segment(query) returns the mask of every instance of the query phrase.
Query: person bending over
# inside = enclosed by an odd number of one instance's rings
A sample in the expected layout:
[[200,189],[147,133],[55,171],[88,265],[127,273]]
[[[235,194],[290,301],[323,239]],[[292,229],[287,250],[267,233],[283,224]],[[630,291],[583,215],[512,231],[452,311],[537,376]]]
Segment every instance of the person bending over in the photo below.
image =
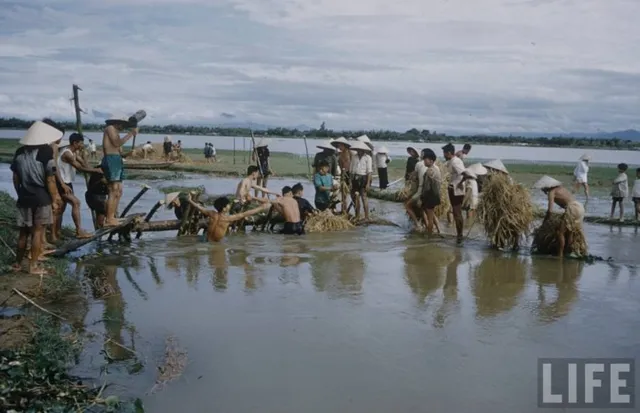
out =
[[312,206],[310,202],[304,198],[304,189],[302,183],[296,183],[292,188],[293,197],[298,203],[300,214],[303,221],[307,219],[310,216],[316,213],[316,209]]
[[276,199],[273,204],[275,209],[283,216],[285,221],[284,228],[281,233],[291,235],[300,235],[304,234],[304,227],[301,218],[298,203],[293,197],[293,193],[290,187],[286,186],[282,189],[283,196]]

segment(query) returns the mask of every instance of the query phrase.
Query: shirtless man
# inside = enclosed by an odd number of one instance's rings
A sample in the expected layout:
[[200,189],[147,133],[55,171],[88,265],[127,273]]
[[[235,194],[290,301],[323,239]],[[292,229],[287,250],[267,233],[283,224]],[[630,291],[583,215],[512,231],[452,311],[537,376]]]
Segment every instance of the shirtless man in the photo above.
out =
[[116,213],[119,202],[122,195],[122,182],[124,175],[124,169],[122,153],[122,146],[130,139],[134,137],[138,134],[138,128],[131,128],[125,137],[121,138],[119,133],[130,126],[129,122],[127,118],[107,119],[103,137],[103,152],[102,169],[108,184],[109,193],[106,211],[105,227],[110,227],[119,225],[120,221],[116,218]]
[[284,196],[277,198],[273,204],[274,208],[284,217],[285,221],[284,228],[281,233],[291,235],[304,235],[304,226],[301,221],[300,211],[298,203],[293,195],[292,189],[286,185],[282,191]]
[[222,240],[226,234],[230,224],[269,209],[271,206],[268,202],[257,208],[233,215],[229,215],[231,207],[231,203],[229,199],[225,197],[220,197],[214,201],[214,206],[216,211],[206,209],[201,205],[193,201],[190,194],[187,200],[190,204],[201,212],[203,216],[208,217],[208,222],[206,234],[207,241],[212,242],[218,242]]
[[533,187],[541,190],[548,196],[548,207],[543,224],[552,215],[554,203],[565,210],[557,233],[558,241],[558,256],[563,257],[565,249],[565,245],[572,245],[572,231],[582,227],[585,211],[583,205],[574,198],[570,191],[563,187],[560,182],[548,176],[543,176]]
[[347,198],[349,194],[350,178],[351,153],[349,149],[351,145],[348,142],[344,137],[341,137],[331,142],[331,145],[335,147],[339,150],[338,161],[338,165],[341,171],[341,183],[340,187],[341,199],[341,212],[346,213],[348,209]]
[[251,189],[254,189],[256,192],[261,191],[265,194],[271,194],[279,197],[280,195],[265,188],[257,184],[256,181],[259,176],[259,168],[255,165],[250,165],[247,169],[247,175],[238,184],[236,192],[236,198],[237,202],[232,206],[231,213],[240,212],[245,205],[252,201],[256,201],[262,203],[267,203],[269,202],[268,198],[259,198],[251,195]]

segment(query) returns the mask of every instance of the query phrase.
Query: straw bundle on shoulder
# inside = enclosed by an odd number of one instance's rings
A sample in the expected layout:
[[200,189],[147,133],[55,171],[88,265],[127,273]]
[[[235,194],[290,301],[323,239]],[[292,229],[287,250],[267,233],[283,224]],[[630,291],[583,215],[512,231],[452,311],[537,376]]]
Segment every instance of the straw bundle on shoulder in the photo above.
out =
[[323,232],[342,231],[351,229],[356,227],[348,220],[348,218],[341,214],[337,215],[332,214],[329,209],[309,217],[305,223],[305,232]]
[[[563,219],[563,214],[554,213],[547,220],[542,223],[540,227],[536,228],[533,233],[532,252],[539,254],[556,255],[558,252],[558,238],[557,234]],[[571,231],[571,245],[566,238],[565,253],[568,254],[573,253],[580,257],[587,256],[588,250],[585,235],[581,226],[577,227],[573,227]]]
[[435,164],[440,170],[442,179],[440,189],[440,204],[434,209],[434,213],[436,217],[441,218],[446,217],[447,213],[451,210],[451,206],[448,194],[448,187],[450,179],[450,176],[444,163],[437,159]]
[[529,237],[531,225],[534,219],[534,210],[529,191],[525,187],[510,180],[508,175],[498,174],[492,174],[483,187],[483,191],[478,206],[478,216],[482,224],[492,246],[498,248],[509,248],[517,246],[522,236]]

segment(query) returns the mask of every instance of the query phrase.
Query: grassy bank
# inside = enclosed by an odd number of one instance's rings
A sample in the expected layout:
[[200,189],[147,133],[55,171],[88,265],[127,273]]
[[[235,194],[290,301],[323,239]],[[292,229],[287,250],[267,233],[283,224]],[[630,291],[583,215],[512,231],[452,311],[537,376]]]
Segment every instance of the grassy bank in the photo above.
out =
[[[217,150],[217,163],[206,163],[201,149],[185,149],[184,152],[191,162],[175,163],[164,171],[212,174],[220,176],[241,176],[245,174],[247,165],[252,164],[250,153],[246,151],[235,151],[235,161],[233,150]],[[543,175],[549,175],[561,181],[566,185],[572,185],[574,163],[566,164],[519,163],[505,161],[506,166],[516,180],[525,184],[532,184]],[[309,163],[306,157],[284,152],[272,152],[271,159],[271,166],[276,176],[302,178],[309,177]],[[609,189],[612,180],[617,176],[617,169],[613,166],[591,166],[589,174],[590,186]],[[0,162],[10,162],[13,152],[18,146],[17,140],[0,140]],[[388,165],[389,180],[393,181],[404,176],[405,158],[396,158]],[[131,177],[139,175],[145,177],[158,175],[140,171],[130,170],[126,173]],[[629,174],[633,179],[635,165],[630,165]],[[471,158],[465,162],[469,164],[478,161]],[[158,179],[167,179],[167,175],[158,177]]]
[[104,387],[86,384],[69,373],[78,356],[85,338],[83,334],[83,321],[88,310],[87,301],[83,291],[83,279],[71,273],[70,261],[65,259],[49,259],[43,264],[51,273],[41,277],[10,271],[11,264],[15,261],[15,252],[17,240],[15,200],[8,193],[0,191],[0,236],[3,245],[0,249],[0,357],[0,411],[54,411],[58,412],[85,411],[90,408],[100,411],[142,411],[141,402],[121,404],[116,396],[104,396]]

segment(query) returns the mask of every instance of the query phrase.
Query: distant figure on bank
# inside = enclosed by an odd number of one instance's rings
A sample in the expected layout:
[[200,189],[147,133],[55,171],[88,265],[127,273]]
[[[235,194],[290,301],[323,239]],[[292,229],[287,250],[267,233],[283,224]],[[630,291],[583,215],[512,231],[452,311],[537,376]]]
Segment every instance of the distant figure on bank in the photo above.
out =
[[375,157],[376,166],[378,171],[379,187],[381,189],[386,189],[389,183],[388,180],[388,174],[387,165],[391,162],[391,158],[388,155],[388,150],[384,145],[377,150]]
[[553,205],[556,204],[565,210],[557,233],[558,241],[558,254],[561,258],[564,255],[565,245],[572,245],[572,231],[575,229],[582,229],[585,211],[583,205],[575,199],[569,191],[558,181],[548,176],[544,176],[534,184],[534,189],[540,189],[548,196],[548,208],[545,216],[544,221],[548,220],[553,212]]
[[464,184],[465,177],[464,174],[465,167],[463,161],[455,155],[455,147],[450,143],[442,147],[444,157],[447,161],[446,165],[450,176],[450,183],[448,189],[448,194],[451,205],[456,228],[457,238],[457,242],[461,244],[463,237],[464,219],[462,213],[462,205],[465,193]]
[[174,145],[174,149],[179,157],[182,151],[182,144],[181,140],[177,140],[179,141]]
[[472,147],[471,144],[467,144],[464,144],[463,149],[457,152],[456,152],[455,156],[456,156],[462,160],[464,161],[467,157],[470,152]]
[[368,197],[367,192],[371,184],[373,170],[372,159],[370,155],[371,149],[364,142],[356,141],[351,146],[351,150],[355,150],[356,154],[352,156],[350,168],[351,184],[351,196],[353,200],[355,208],[355,218],[360,219],[360,207],[362,204],[366,221],[369,219]]
[[95,142],[91,139],[89,139],[89,145],[90,159],[94,160],[97,159],[97,150]]
[[304,198],[304,189],[302,183],[296,183],[292,188],[293,197],[298,203],[301,219],[304,221],[310,216],[316,213],[316,209],[312,206],[310,202]]
[[218,242],[222,240],[226,234],[231,223],[236,222],[269,209],[271,205],[266,203],[257,208],[233,215],[228,215],[231,207],[231,201],[226,197],[220,197],[214,201],[214,206],[216,211],[206,209],[200,204],[193,202],[190,193],[186,201],[201,212],[203,216],[208,218],[206,237],[207,241],[212,242]]
[[314,173],[314,185],[316,192],[314,202],[316,207],[319,211],[323,211],[329,208],[331,199],[331,192],[334,188],[333,183],[333,178],[329,173],[330,166],[326,160],[322,160],[317,167],[318,172]]
[[441,196],[440,191],[442,178],[440,168],[435,164],[436,156],[433,150],[427,148],[422,151],[423,163],[426,170],[423,175],[423,180],[422,187],[418,193],[421,199],[423,215],[423,219],[425,223],[427,234],[432,235],[434,226],[438,228],[437,218],[433,210],[441,203]]
[[[268,146],[268,140],[263,138],[255,146],[252,156],[252,161],[257,162],[258,170],[260,175],[257,179],[257,185],[267,189],[268,180],[269,176],[273,174],[269,164],[270,152]],[[266,197],[268,192],[262,192],[262,197]],[[257,198],[259,190],[255,189],[255,195]]]
[[19,235],[16,254],[16,262],[13,266],[13,270],[22,270],[22,262],[26,254],[27,242],[31,239],[31,251],[28,270],[29,274],[40,275],[45,274],[45,270],[38,266],[38,261],[43,253],[43,243],[45,227],[52,224],[53,211],[51,205],[60,206],[54,170],[55,166],[51,144],[61,139],[65,131],[60,127],[55,127],[43,122],[37,121],[28,130],[25,135],[20,141],[21,147],[16,150],[10,168],[13,173],[13,184],[17,194],[17,225],[19,229]]
[[90,174],[90,176],[85,194],[85,200],[89,208],[95,213],[96,221],[96,228],[103,228],[106,215],[106,209],[108,197],[108,183],[103,174],[100,170]]
[[152,145],[151,141],[147,141],[143,146],[142,148],[143,152],[143,158],[146,159],[147,159],[148,155],[149,155],[154,152],[154,149]]
[[587,154],[583,154],[579,160],[577,165],[574,171],[574,192],[577,192],[582,186],[584,189],[585,195],[588,202],[589,196],[588,176],[589,168],[589,164],[591,157]]
[[407,147],[407,152],[409,156],[406,163],[405,176],[405,181],[407,182],[411,179],[411,175],[415,170],[416,165],[420,162],[419,156],[419,152],[413,147]]
[[59,238],[62,222],[62,218],[67,204],[71,205],[72,209],[72,216],[76,230],[76,237],[81,239],[91,237],[91,234],[83,230],[81,224],[80,201],[76,196],[74,192],[73,184],[78,170],[87,173],[103,172],[100,169],[90,168],[78,161],[77,154],[83,150],[84,146],[84,138],[82,134],[74,133],[69,136],[69,146],[65,147],[60,153],[58,161],[58,166],[62,182],[57,182],[59,192],[64,203],[60,209],[55,215],[55,220],[56,224],[52,230],[55,234],[55,238]]
[[620,163],[617,168],[618,168],[618,175],[613,181],[613,185],[611,193],[612,201],[611,212],[610,217],[612,220],[615,212],[616,204],[619,204],[620,214],[620,222],[624,222],[624,200],[628,195],[629,191],[628,184],[628,177],[626,173],[628,165],[624,163]]
[[211,143],[205,143],[204,153],[205,159],[207,163],[212,163],[214,158],[215,158],[215,149]]
[[635,210],[635,220],[640,222],[640,168],[636,168],[636,177],[633,188],[632,193],[632,199],[634,204]]
[[330,142],[326,142],[316,146],[322,151],[315,154],[312,166],[314,169],[314,173],[319,173],[319,166],[323,161],[327,163],[329,167],[329,172],[331,176],[338,176],[337,168],[338,164],[338,160],[336,154],[336,150]]
[[331,145],[337,148],[339,152],[338,159],[338,165],[340,169],[341,177],[340,175],[341,213],[346,213],[348,209],[347,198],[350,191],[350,175],[351,153],[349,149],[351,145],[349,143],[344,137],[339,137],[339,138],[331,142]]
[[173,151],[173,147],[172,140],[171,136],[168,135],[164,137],[163,148],[163,152],[165,161],[169,161],[171,159],[171,155]]
[[305,232],[303,222],[302,224],[298,202],[293,197],[293,193],[291,187],[285,186],[282,190],[282,196],[276,199],[273,203],[274,208],[283,216],[285,221],[284,228],[281,232],[282,234],[293,235],[303,235]]
[[[107,120],[103,136],[103,157],[101,167],[107,181],[109,192],[106,215],[104,226],[109,227],[120,225],[120,220],[117,219],[116,215],[119,202],[122,196],[122,182],[124,178],[124,166],[122,152],[122,146],[132,138],[138,134],[138,128],[130,126],[129,118],[125,116]],[[118,134],[129,127],[129,131],[122,139]]]
[[211,154],[211,158],[213,162],[217,162],[217,153],[216,149],[211,142],[210,144],[209,142],[210,152]]

